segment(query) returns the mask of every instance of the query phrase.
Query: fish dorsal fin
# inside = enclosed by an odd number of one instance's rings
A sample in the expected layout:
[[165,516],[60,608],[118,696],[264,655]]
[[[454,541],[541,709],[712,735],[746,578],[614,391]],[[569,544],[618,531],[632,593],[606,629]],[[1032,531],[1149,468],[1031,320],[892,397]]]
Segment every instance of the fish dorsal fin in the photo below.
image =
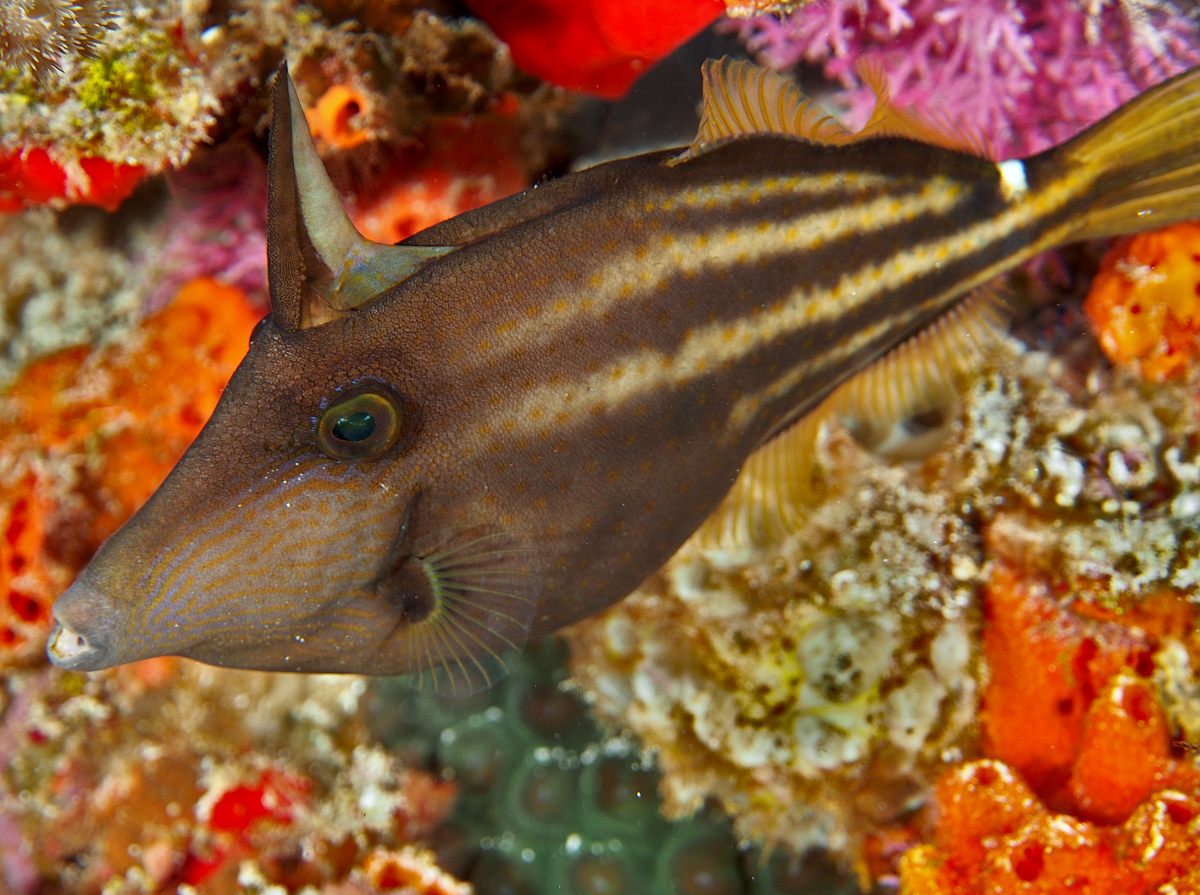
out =
[[304,112],[285,64],[277,72],[273,100],[273,118],[269,142],[268,269],[273,321],[283,329],[294,330],[315,326],[347,314],[411,275],[426,263],[451,251],[453,247],[388,246],[362,238],[349,218],[317,152]]
[[926,143],[996,161],[996,154],[981,136],[972,134],[948,121],[928,120],[909,110],[900,109],[891,102],[888,76],[881,63],[875,58],[860,58],[855,65],[855,72],[875,96],[875,106],[869,119],[862,129],[852,135],[853,140],[884,136],[895,136]]
[[991,294],[979,292],[835,390],[814,410],[753,453],[746,461],[729,494],[694,536],[704,548],[735,552],[752,550],[797,532],[816,496],[816,445],[823,424],[839,418],[866,448],[885,460],[920,459],[939,447],[949,433],[964,385],[1000,344],[1004,320],[998,301]]
[[683,162],[730,140],[748,136],[770,134],[834,145],[843,145],[864,139],[886,136],[902,137],[994,160],[996,156],[981,137],[970,135],[948,122],[926,120],[910,111],[899,109],[891,103],[886,71],[876,59],[861,59],[855,66],[856,72],[876,97],[875,107],[866,125],[858,132],[851,132],[803,92],[791,79],[747,61],[736,61],[725,58],[705,61],[703,69],[703,104],[700,127],[692,144],[670,164]]
[[736,61],[724,57],[717,60],[707,60],[703,66],[703,105],[699,130],[691,145],[673,163],[685,161],[729,140],[747,136],[771,134],[825,143],[845,143],[853,136],[785,76],[747,61]]

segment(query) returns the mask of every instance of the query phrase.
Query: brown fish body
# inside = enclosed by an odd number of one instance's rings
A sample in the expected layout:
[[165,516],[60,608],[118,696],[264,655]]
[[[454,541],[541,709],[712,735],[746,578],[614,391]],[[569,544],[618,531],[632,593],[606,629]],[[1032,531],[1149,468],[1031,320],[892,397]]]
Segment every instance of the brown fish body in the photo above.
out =
[[[321,209],[306,196],[301,158],[293,181],[278,171],[282,141],[302,138],[272,135],[272,308],[209,424],[154,498],[103,549],[54,610],[61,624],[49,651],[58,664],[87,669],[164,653],[253,668],[398,673],[446,667],[454,691],[486,684],[509,647],[595,612],[625,595],[672,554],[724,497],[749,454],[805,414],[840,383],[937,318],[977,284],[1064,236],[1121,229],[1096,210],[1100,179],[1119,187],[1122,172],[1066,163],[1060,153],[1005,165],[898,137],[833,146],[774,135],[745,135],[704,146],[677,164],[664,152],[609,163],[437,225],[390,253],[446,245],[364,299],[343,300]],[[385,260],[361,268],[396,270],[407,261]],[[1126,180],[1159,170],[1142,161]],[[354,273],[345,294],[365,288]]]
[[[955,283],[1012,253],[1007,244],[989,243],[965,258],[867,298],[853,316],[838,314],[809,324],[802,311],[813,295],[835,291],[845,273],[911,244],[953,236],[965,222],[988,219],[1004,209],[993,164],[900,139],[874,168],[847,169],[846,150],[765,137],[731,144],[681,166],[664,166],[668,154],[619,163],[622,176],[592,200],[501,231],[414,275],[387,300],[402,304],[420,295],[419,325],[426,333],[445,326],[445,307],[454,307],[455,326],[421,341],[429,378],[421,393],[446,396],[438,417],[451,422],[435,436],[472,476],[471,488],[508,512],[503,522],[529,532],[539,548],[544,594],[533,630],[547,632],[591,613],[632,588],[675,551],[726,493],[746,455],[763,440],[816,405],[837,383],[940,313],[948,301],[905,319],[895,312],[925,296],[954,295]],[[840,236],[826,220],[865,204],[885,209],[876,225],[846,224]],[[879,325],[878,335],[835,359],[825,355],[866,325]],[[955,194],[955,215],[925,213],[933,188]],[[798,192],[796,183],[825,175],[836,181],[815,197]],[[860,171],[870,186],[852,183]]]

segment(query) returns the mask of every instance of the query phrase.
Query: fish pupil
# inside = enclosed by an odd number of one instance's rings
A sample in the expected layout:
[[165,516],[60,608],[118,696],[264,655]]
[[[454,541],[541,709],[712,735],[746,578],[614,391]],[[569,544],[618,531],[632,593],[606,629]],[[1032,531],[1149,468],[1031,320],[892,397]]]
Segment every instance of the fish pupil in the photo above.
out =
[[376,426],[374,415],[361,411],[341,417],[333,426],[331,432],[333,436],[341,440],[351,442],[360,442],[365,440],[373,434]]

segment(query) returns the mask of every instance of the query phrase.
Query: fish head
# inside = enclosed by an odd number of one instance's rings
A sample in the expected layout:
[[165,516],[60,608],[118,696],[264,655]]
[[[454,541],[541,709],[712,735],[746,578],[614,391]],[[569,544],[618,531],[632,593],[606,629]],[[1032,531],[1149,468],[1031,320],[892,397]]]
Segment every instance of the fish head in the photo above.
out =
[[205,427],[155,494],[101,549],[53,608],[57,624],[48,647],[49,658],[61,667],[89,671],[154,656],[179,655],[218,665],[253,669],[388,674],[429,673],[437,689],[464,694],[487,685],[505,670],[506,654],[521,647],[533,617],[540,586],[533,551],[521,535],[488,514],[470,475],[454,468],[445,446],[452,421],[427,383],[429,363],[416,362],[395,323],[401,300],[393,286],[449,249],[414,249],[370,244],[354,231],[316,156],[286,69],[277,82],[271,145],[271,199],[268,240],[272,311],[256,328],[249,349]]

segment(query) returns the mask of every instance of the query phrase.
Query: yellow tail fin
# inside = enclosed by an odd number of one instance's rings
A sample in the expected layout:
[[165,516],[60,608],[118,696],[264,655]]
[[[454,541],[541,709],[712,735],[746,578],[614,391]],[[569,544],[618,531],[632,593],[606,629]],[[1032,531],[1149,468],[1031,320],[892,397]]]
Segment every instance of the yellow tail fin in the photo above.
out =
[[1128,234],[1200,217],[1200,67],[1184,73],[1144,93],[1075,138],[1033,159],[1029,163],[1079,168],[1093,176],[1099,197],[1094,207],[1074,221],[1066,233],[1059,231],[1058,238],[1064,241]]

